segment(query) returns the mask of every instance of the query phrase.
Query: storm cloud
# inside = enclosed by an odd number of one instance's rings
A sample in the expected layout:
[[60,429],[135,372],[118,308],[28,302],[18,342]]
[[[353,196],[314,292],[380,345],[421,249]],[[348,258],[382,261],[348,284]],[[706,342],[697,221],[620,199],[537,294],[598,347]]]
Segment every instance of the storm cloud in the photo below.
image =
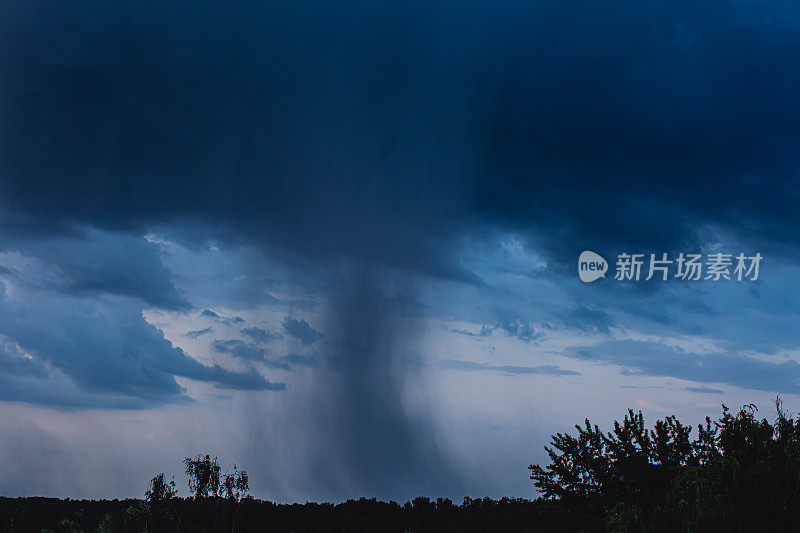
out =
[[794,175],[800,106],[795,96],[799,73],[786,67],[800,58],[796,40],[797,8],[778,2],[630,3],[613,8],[557,2],[461,5],[457,14],[444,2],[373,6],[358,1],[329,7],[314,1],[280,7],[271,3],[246,3],[235,9],[209,2],[196,3],[189,14],[176,6],[160,6],[154,19],[152,5],[75,3],[43,9],[12,2],[3,7],[3,90],[0,101],[6,126],[0,155],[6,170],[1,197],[9,218],[20,212],[42,222],[27,227],[49,232],[67,220],[128,230],[193,216],[231,228],[230,235],[288,248],[313,257],[343,254],[460,279],[471,279],[447,253],[447,238],[478,219],[532,229],[533,239],[561,263],[583,247],[644,246],[668,250],[699,244],[699,228],[736,225],[739,238],[794,256],[784,243],[797,236]]
[[[448,374],[479,378],[485,373],[530,374],[563,382],[586,377],[585,367],[617,365],[630,377],[659,377],[800,395],[800,365],[787,353],[799,345],[794,295],[800,233],[798,165],[800,63],[800,7],[772,0],[625,2],[609,5],[570,1],[454,3],[446,2],[209,2],[47,3],[36,0],[0,4],[0,345],[0,399],[63,408],[141,408],[192,401],[180,379],[200,381],[214,388],[255,393],[292,390],[270,374],[303,367],[315,385],[297,411],[311,423],[307,464],[325,494],[393,496],[466,487],[456,465],[444,457],[433,421],[410,408],[407,396],[421,381],[425,358],[441,359]],[[577,253],[701,251],[721,244],[763,253],[770,263],[761,282],[724,292],[667,283],[579,285],[572,271]],[[521,344],[520,363],[474,362],[423,352],[421,319],[448,322],[437,330],[487,350]],[[533,363],[542,344],[552,341],[582,372]],[[679,351],[662,338],[705,335],[717,352]],[[254,448],[271,435],[264,410],[248,429]],[[165,336],[170,320],[181,324],[177,337],[193,349],[183,349]],[[686,392],[716,394],[718,389],[701,385]],[[578,346],[567,335],[598,337]],[[218,290],[202,292],[212,279]]]

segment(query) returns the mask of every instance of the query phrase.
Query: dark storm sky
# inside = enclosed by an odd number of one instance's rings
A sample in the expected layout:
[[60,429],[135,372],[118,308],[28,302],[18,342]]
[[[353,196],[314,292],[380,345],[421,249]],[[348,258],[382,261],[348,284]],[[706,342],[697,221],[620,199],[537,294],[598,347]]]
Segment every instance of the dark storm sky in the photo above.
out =
[[[285,372],[314,368],[334,406],[308,408],[309,419],[329,421],[335,464],[328,473],[330,493],[387,488],[376,472],[386,470],[412,491],[415,480],[438,491],[467,485],[439,455],[432,422],[410,416],[399,393],[416,370],[420,332],[407,318],[446,318],[476,325],[450,331],[480,339],[497,335],[532,346],[555,332],[598,335],[591,346],[562,348],[565,359],[620,366],[624,373],[792,394],[800,393],[795,279],[800,231],[798,152],[800,135],[800,8],[788,2],[533,2],[84,2],[9,1],[0,10],[0,400],[59,409],[145,409],[192,401],[177,376],[233,393],[287,394]],[[733,294],[710,286],[640,285],[575,286],[574,262],[580,250],[660,252],[696,251],[720,246],[766,256],[763,281]],[[520,299],[517,285],[500,287],[494,274],[518,267],[486,251],[509,233],[545,267],[534,276],[546,287],[564,287],[562,297]],[[446,360],[440,365],[452,371],[567,376],[583,374],[555,364]],[[143,309],[196,318],[183,338],[208,342],[209,353],[241,364],[199,358],[142,315]],[[216,277],[188,259],[167,260],[172,246],[198,255],[215,249],[243,260],[248,282]],[[720,350],[711,355],[680,350],[663,339],[691,335],[711,339]],[[464,296],[425,303],[419,280],[433,280]],[[282,310],[271,329],[235,313],[261,306]],[[277,277],[294,287],[291,302],[268,289]],[[638,331],[648,339],[612,335],[619,328]],[[238,339],[218,335],[222,326],[240,330]],[[464,253],[464,238],[480,244],[474,254]],[[266,254],[277,271],[246,254]],[[268,347],[274,342],[288,344],[280,354]],[[323,459],[312,446],[308,464]],[[393,449],[389,463],[378,450]]]

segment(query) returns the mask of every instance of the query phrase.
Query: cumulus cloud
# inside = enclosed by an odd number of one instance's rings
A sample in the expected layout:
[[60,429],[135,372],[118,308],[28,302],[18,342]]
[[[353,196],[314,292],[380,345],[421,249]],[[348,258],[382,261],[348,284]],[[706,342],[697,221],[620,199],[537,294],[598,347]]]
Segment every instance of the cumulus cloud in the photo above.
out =
[[286,385],[271,382],[255,372],[233,372],[218,366],[205,366],[168,341],[160,330],[145,321],[135,300],[117,296],[106,296],[89,299],[30,290],[15,287],[14,295],[7,295],[0,303],[0,332],[6,339],[0,362],[4,369],[5,399],[57,405],[103,408],[120,407],[141,407],[189,399],[174,377],[180,376],[211,383],[220,388],[247,390],[282,390]]
[[534,325],[519,319],[501,321],[498,327],[504,331],[509,336],[515,337],[524,342],[534,342],[542,340],[545,336],[544,329],[536,329]]
[[466,329],[458,328],[454,328],[450,330],[451,332],[471,337],[476,337],[480,338],[487,337],[491,335],[495,328],[493,327],[484,325],[477,332]]
[[290,336],[299,340],[303,344],[311,344],[322,338],[322,334],[314,329],[307,321],[294,319],[288,317],[284,320],[283,325],[284,331]]
[[265,343],[274,340],[280,339],[283,337],[278,333],[272,333],[258,327],[248,327],[240,330],[242,334],[247,336],[258,342]]
[[213,340],[213,348],[217,351],[223,353],[229,353],[241,359],[256,361],[264,361],[266,358],[266,350],[246,343],[240,340]]
[[283,370],[292,370],[292,365],[307,367],[311,367],[316,366],[316,358],[312,355],[289,354],[284,356],[276,357],[269,357],[266,350],[257,346],[245,342],[241,340],[215,340],[212,344],[214,350],[220,353],[227,353],[242,360],[253,362],[260,362],[271,368]]
[[[6,253],[5,273],[20,283],[80,297],[91,297],[96,295],[107,294],[137,298],[145,305],[176,311],[188,309],[189,304],[174,286],[171,274],[161,260],[159,247],[143,238],[125,233],[103,231],[89,228],[75,227],[68,236],[50,237],[29,241],[17,239],[3,239],[0,250]],[[20,253],[19,257],[9,257],[8,253]],[[0,236],[5,236],[4,230]]]

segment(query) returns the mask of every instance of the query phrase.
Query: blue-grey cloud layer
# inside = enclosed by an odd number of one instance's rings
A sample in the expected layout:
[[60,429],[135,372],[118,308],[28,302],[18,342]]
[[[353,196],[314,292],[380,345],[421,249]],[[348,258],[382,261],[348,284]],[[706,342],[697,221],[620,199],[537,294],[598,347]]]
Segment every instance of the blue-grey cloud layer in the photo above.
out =
[[741,237],[794,256],[787,243],[798,236],[795,171],[800,116],[797,32],[797,7],[774,1],[625,3],[614,6],[557,2],[451,5],[442,2],[376,6],[354,1],[334,7],[313,1],[279,7],[276,3],[243,3],[236,11],[212,2],[194,4],[191,11],[149,3],[97,5],[81,1],[38,10],[29,2],[6,2],[2,10],[3,90],[0,101],[6,126],[0,152],[5,174],[1,199],[6,208],[33,216],[47,232],[66,219],[127,229],[188,215],[225,224],[241,235],[312,255],[343,253],[468,280],[449,255],[443,239],[478,217],[544,230],[536,236],[554,257],[563,261],[585,246],[643,246],[667,249],[696,244],[698,223],[734,225]]
[[[31,2],[5,2],[0,13],[2,131],[0,201],[5,249],[18,249],[59,270],[50,289],[82,300],[116,295],[163,309],[188,310],[192,303],[176,289],[153,244],[139,238],[151,226],[165,228],[188,246],[211,239],[290,251],[318,265],[341,255],[371,268],[388,265],[478,284],[485,283],[453,254],[458,237],[490,225],[518,229],[546,255],[549,276],[565,270],[579,249],[615,250],[628,247],[657,251],[698,248],[713,227],[744,247],[758,246],[772,260],[796,260],[799,221],[796,207],[800,72],[790,66],[800,60],[796,6],[773,1],[627,3],[614,6],[555,2],[451,5],[439,2],[370,5],[355,1],[333,7],[311,0],[290,6],[246,2],[234,10],[211,2],[196,3],[190,13],[178,6],[74,2],[44,9]],[[611,295],[611,307],[578,290],[550,317],[563,327],[603,334],[626,318],[699,334],[705,326],[680,320],[679,295],[665,306],[640,306],[631,296],[651,288]],[[507,334],[532,343],[546,334],[521,311],[496,307],[494,321]],[[322,335],[303,320],[286,321],[283,333],[307,345]],[[714,317],[714,303],[693,299],[695,317]],[[203,315],[244,326],[240,317],[222,317],[209,308]],[[265,357],[233,346],[243,360]]]
[[[208,382],[223,388],[246,390],[283,390],[284,384],[271,382],[255,372],[232,372],[217,366],[202,365],[165,339],[162,332],[145,321],[135,303],[115,297],[105,298],[98,302],[70,298],[56,299],[34,295],[23,303],[6,298],[0,301],[0,334],[7,338],[5,354],[0,360],[6,386],[1,388],[3,400],[53,404],[68,407],[137,407],[186,400],[183,389],[175,380],[175,375]],[[63,391],[46,379],[54,375],[64,376]],[[33,357],[29,360],[18,354],[22,351]],[[21,388],[27,389],[24,394],[19,394]],[[95,402],[88,401],[93,395]]]
[[[622,340],[602,342],[592,347],[575,348],[565,351],[566,355],[621,366],[624,374],[681,378],[690,381],[705,383],[724,383],[742,388],[794,394],[800,393],[800,363],[792,359],[780,358],[765,360],[751,356],[728,352],[692,353],[656,342]],[[716,392],[711,389],[693,388],[693,392]]]
[[[146,321],[142,315],[143,306],[182,311],[189,305],[173,285],[170,273],[160,260],[157,246],[141,238],[95,230],[78,229],[68,236],[40,238],[29,240],[5,239],[0,247],[8,262],[1,273],[8,285],[0,283],[0,329],[3,345],[0,369],[3,374],[2,399],[64,407],[135,408],[188,400],[184,390],[174,379],[178,376],[208,382],[222,388],[245,390],[282,390],[286,385],[272,382],[254,371],[233,372],[216,365],[203,365],[167,340],[161,331]],[[188,332],[195,338],[208,331]]]

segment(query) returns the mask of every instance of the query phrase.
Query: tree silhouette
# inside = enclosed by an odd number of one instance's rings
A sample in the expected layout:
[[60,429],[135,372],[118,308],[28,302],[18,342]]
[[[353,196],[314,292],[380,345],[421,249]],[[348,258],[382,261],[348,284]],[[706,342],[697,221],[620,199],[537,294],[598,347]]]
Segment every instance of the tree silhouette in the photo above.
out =
[[151,481],[144,497],[152,504],[156,504],[169,501],[177,495],[177,490],[174,480],[166,482],[164,473],[158,473]]
[[237,464],[233,464],[230,471],[226,473],[222,481],[222,485],[223,493],[226,498],[238,501],[245,496],[246,496],[249,490],[249,478],[247,472],[238,470]]
[[583,426],[576,426],[577,435],[555,434],[547,450],[551,463],[545,467],[530,465],[531,477],[544,498],[555,501],[561,508],[577,517],[584,529],[622,531],[743,531],[754,530],[793,531],[800,517],[800,422],[793,419],[784,411],[778,397],[775,423],[756,419],[756,406],[746,405],[734,416],[724,404],[721,419],[698,426],[697,438],[691,439],[692,428],[681,424],[673,415],[657,422],[652,430],[646,429],[642,413],[629,410],[623,421],[614,423],[613,431],[606,433],[586,420]]
[[220,491],[220,477],[221,469],[216,456],[212,460],[209,454],[204,455],[198,454],[194,459],[187,457],[184,461],[186,468],[185,472],[189,478],[188,481],[189,489],[196,499],[204,499],[211,495],[219,496]]
[[158,473],[151,481],[145,495],[149,508],[147,519],[149,526],[148,531],[167,531],[176,529],[172,526],[179,521],[175,510],[173,506],[173,501],[177,494],[177,489],[174,480],[166,482],[164,473]]

